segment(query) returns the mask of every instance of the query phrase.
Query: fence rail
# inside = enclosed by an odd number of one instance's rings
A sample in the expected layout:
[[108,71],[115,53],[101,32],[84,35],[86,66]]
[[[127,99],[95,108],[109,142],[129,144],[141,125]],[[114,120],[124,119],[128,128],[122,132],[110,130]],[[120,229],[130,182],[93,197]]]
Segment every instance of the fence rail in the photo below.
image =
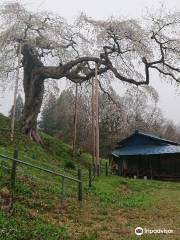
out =
[[4,158],[3,159],[12,161],[11,178],[12,197],[13,199],[13,195],[15,186],[17,167],[17,163],[20,164],[22,164],[28,167],[40,170],[41,171],[57,176],[61,177],[61,203],[64,197],[64,180],[66,179],[77,183],[77,192],[78,200],[81,201],[82,201],[83,197],[83,185],[81,173],[81,169],[78,169],[78,178],[67,176],[61,173],[56,172],[49,169],[44,168],[30,163],[28,163],[19,159],[18,158],[18,150],[15,150],[13,156],[14,157],[5,156],[7,155],[0,154],[0,158]]
[[5,128],[4,128],[0,128],[0,131],[9,131],[10,133],[11,129]]
[[3,155],[0,154],[0,157],[6,159],[11,160],[17,163],[21,163],[22,164],[36,169],[41,170],[45,172],[47,172],[57,176],[63,177],[73,181],[80,182],[81,182],[81,180],[71,177],[67,176],[63,174],[58,173],[48,169],[46,169],[42,167],[37,166],[23,161],[16,158],[13,158]]
[[[0,154],[0,158],[7,160],[12,161],[11,174],[11,180],[12,200],[12,205],[14,201],[15,187],[16,180],[19,169],[17,169],[18,164],[21,164],[30,168],[33,168],[53,175],[61,178],[61,180],[59,184],[60,188],[60,195],[61,203],[63,203],[65,188],[65,183],[64,185],[65,179],[77,183],[77,197],[78,201],[82,201],[83,199],[83,183],[87,182],[88,187],[91,188],[93,182],[96,177],[97,176],[102,175],[103,171],[103,175],[107,176],[110,174],[109,169],[108,162],[104,162],[104,164],[100,166],[99,167],[99,175],[96,170],[97,166],[90,164],[88,168],[86,173],[86,177],[82,177],[82,173],[80,168],[76,173],[77,178],[74,176],[68,176],[64,174],[39,166],[33,164],[25,161],[20,160],[18,156],[18,150],[14,150],[13,157],[8,156],[4,154]],[[12,155],[12,152],[7,152]],[[32,160],[32,159],[26,156],[28,158]]]

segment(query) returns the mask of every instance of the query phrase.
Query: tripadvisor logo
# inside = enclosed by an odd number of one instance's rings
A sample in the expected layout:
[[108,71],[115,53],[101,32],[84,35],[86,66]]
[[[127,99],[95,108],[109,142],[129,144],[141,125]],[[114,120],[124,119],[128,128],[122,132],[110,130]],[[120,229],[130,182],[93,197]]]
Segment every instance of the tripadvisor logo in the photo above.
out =
[[135,230],[135,234],[139,236],[143,234],[143,228],[141,227],[137,227]]
[[145,234],[172,234],[173,232],[173,230],[171,229],[150,229],[144,228],[144,229],[141,227],[136,227],[135,230],[135,234],[139,236]]

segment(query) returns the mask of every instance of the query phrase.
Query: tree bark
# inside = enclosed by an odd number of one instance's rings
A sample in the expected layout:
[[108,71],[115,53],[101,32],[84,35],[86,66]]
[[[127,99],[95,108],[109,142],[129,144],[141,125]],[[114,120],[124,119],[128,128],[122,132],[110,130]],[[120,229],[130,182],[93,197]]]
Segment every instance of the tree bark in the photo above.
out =
[[42,75],[39,71],[39,69],[43,66],[42,62],[38,59],[38,56],[34,50],[30,46],[26,45],[24,45],[23,50],[22,49],[23,53],[24,59],[23,57],[24,77],[23,81],[25,96],[25,101],[23,113],[23,130],[25,134],[26,134],[32,139],[39,143],[43,143],[38,133],[37,128],[37,119],[42,103],[44,91],[44,79]]

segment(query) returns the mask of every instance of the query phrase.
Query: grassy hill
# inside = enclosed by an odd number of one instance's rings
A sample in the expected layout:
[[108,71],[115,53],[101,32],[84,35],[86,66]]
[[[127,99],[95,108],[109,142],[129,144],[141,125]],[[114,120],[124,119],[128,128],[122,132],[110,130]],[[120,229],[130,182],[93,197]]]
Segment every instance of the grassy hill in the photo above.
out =
[[[11,196],[10,187],[11,162],[0,158],[0,240],[89,240],[130,240],[139,239],[134,233],[134,229],[138,226],[145,227],[151,229],[170,229],[174,230],[174,234],[164,235],[159,234],[155,235],[146,234],[140,237],[140,239],[167,239],[178,240],[180,235],[180,183],[128,179],[115,176],[111,176],[105,177],[103,172],[101,177],[94,179],[92,188],[88,189],[87,167],[91,160],[91,156],[86,153],[77,153],[73,160],[71,147],[59,140],[42,133],[42,137],[46,145],[41,146],[29,140],[19,132],[19,126],[16,127],[16,139],[14,145],[9,141],[9,132],[1,130],[0,135],[0,154],[11,156],[15,147],[19,149],[19,159],[46,168],[72,176],[76,177],[78,168],[82,168],[84,190],[82,203],[77,202],[77,185],[65,179],[65,196],[62,204],[60,199],[61,185],[60,178],[34,169],[28,168],[19,164],[17,167],[17,179],[16,183],[14,211],[10,217],[5,207]],[[10,124],[9,119],[0,115],[0,128],[9,128]]]

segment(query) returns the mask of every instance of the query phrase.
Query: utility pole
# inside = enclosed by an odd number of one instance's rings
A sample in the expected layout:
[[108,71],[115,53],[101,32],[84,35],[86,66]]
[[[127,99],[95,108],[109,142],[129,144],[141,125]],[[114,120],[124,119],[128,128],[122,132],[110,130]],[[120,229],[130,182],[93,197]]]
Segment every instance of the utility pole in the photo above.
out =
[[98,177],[100,173],[100,169],[99,152],[99,86],[97,75],[98,75],[98,67],[96,63],[95,68],[95,78],[92,78],[92,96],[91,100],[92,110],[92,161],[94,168],[94,173],[97,173]]
[[95,68],[95,107],[96,123],[96,161],[97,175],[101,174],[100,173],[100,169],[99,152],[99,96],[98,79],[97,74],[98,76],[97,72],[98,74],[98,67],[96,63]]
[[19,40],[18,53],[18,64],[16,74],[16,78],[14,92],[14,96],[13,107],[12,112],[11,127],[11,140],[12,142],[14,138],[14,134],[15,120],[16,106],[16,102],[18,90],[19,78],[20,67],[21,59],[21,50],[22,46],[21,44],[21,40]]
[[92,163],[94,168],[96,167],[95,165],[95,161],[96,147],[95,142],[96,144],[95,131],[95,82],[93,77],[92,80],[92,93],[91,100],[92,116]]
[[75,98],[75,105],[74,120],[74,129],[73,144],[73,156],[75,151],[76,146],[77,132],[77,107],[78,93],[78,83],[76,83]]
[[137,85],[136,90],[135,102],[136,100],[135,105],[135,128],[134,126],[136,132],[137,129],[138,131],[138,114],[139,100],[138,91],[139,89]]

